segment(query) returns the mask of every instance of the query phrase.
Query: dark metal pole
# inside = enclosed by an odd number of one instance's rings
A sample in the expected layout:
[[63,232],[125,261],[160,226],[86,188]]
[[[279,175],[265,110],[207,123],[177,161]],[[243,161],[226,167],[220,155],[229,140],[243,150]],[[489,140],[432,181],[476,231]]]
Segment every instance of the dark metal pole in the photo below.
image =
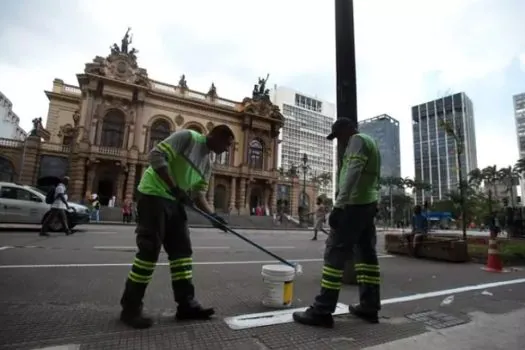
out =
[[[357,102],[356,79],[356,64],[355,49],[354,26],[353,0],[335,0],[335,22],[336,60],[337,108],[337,119],[345,117],[352,119],[357,123]],[[343,283],[350,284],[355,284],[356,280],[353,259],[349,259],[345,265],[345,269],[343,279]],[[338,176],[342,157],[344,153],[344,149],[339,142],[337,145],[337,174]]]

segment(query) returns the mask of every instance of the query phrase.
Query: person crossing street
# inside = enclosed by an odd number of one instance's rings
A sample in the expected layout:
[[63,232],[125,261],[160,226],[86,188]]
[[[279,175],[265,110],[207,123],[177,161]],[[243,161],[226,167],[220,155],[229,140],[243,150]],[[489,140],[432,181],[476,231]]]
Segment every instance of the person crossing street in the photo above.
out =
[[131,270],[128,275],[121,301],[122,310],[119,318],[123,323],[133,328],[150,328],[153,323],[152,319],[143,314],[143,300],[148,283],[151,281],[162,245],[168,256],[174,300],[178,305],[176,315],[177,320],[188,320],[209,319],[214,313],[214,308],[204,308],[195,298],[195,290],[192,280],[192,250],[185,207],[194,205],[216,219],[212,223],[215,227],[225,231],[226,221],[213,212],[205,197],[211,172],[210,152],[221,154],[230,148],[234,138],[233,132],[227,125],[218,125],[206,136],[192,130],[177,131],[156,145],[149,154],[150,165],[145,172],[138,186],[136,241],[138,249]]
[[338,176],[338,190],[333,210],[329,217],[329,224],[332,230],[330,244],[326,248],[321,280],[321,290],[314,302],[306,311],[293,313],[293,320],[299,323],[314,326],[333,327],[334,322],[332,314],[335,310],[342,284],[344,266],[349,257],[353,257],[354,247],[357,255],[355,269],[359,286],[360,304],[348,307],[351,314],[371,323],[379,323],[378,314],[380,307],[380,275],[378,259],[375,247],[376,243],[376,233],[374,220],[377,209],[381,160],[377,144],[370,136],[358,132],[356,123],[347,118],[338,119],[332,126],[332,133],[326,137],[329,141],[337,138],[345,150]]

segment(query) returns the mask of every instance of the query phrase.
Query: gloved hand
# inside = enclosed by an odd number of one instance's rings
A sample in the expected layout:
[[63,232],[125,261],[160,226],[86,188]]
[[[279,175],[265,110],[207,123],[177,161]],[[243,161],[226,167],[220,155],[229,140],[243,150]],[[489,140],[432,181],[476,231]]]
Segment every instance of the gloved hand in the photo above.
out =
[[176,188],[173,188],[169,191],[171,195],[175,197],[176,200],[182,204],[187,205],[193,205],[193,201],[190,197],[187,192],[178,187],[174,187]]
[[215,213],[211,214],[211,216],[216,220],[211,220],[213,227],[214,227],[221,230],[225,232],[227,232],[226,225],[227,225],[227,221],[222,217],[219,215]]
[[329,226],[333,229],[337,229],[338,226],[344,214],[344,212],[342,208],[333,208],[333,209],[329,216]]

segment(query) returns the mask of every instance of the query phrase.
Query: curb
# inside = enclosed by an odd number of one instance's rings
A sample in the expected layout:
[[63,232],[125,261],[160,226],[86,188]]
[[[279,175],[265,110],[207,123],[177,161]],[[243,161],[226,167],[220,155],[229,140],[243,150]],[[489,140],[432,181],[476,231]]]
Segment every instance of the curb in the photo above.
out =
[[[240,226],[229,226],[234,229],[258,230],[265,230],[288,231],[310,231],[314,228],[303,228],[291,226],[292,227],[282,227],[278,226],[274,227],[262,227]],[[93,226],[103,225],[110,226],[127,226],[134,227],[136,223],[131,223],[113,222],[111,221],[107,222],[101,221],[97,223],[95,222],[91,222],[88,224],[82,224],[82,226],[88,226],[86,225]],[[198,225],[200,224],[192,225],[190,223],[189,228],[212,228],[212,225]]]

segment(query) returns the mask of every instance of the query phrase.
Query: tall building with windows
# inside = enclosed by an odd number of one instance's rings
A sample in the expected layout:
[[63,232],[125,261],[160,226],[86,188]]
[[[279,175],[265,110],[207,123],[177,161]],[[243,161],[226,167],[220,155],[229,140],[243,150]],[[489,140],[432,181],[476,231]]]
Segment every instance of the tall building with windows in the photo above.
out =
[[440,120],[446,120],[462,136],[465,148],[461,156],[461,161],[464,179],[472,169],[477,168],[477,156],[473,104],[466,94],[462,92],[412,107],[413,139],[414,151],[415,179],[433,186],[430,191],[414,191],[416,202],[420,204],[426,201],[432,202],[444,199],[448,192],[457,190],[459,186],[459,166],[457,156],[457,146],[453,137],[449,136],[440,124]]
[[300,167],[302,163],[303,155],[307,153],[309,170],[307,178],[312,178],[323,173],[331,173],[332,183],[320,187],[320,193],[326,194],[329,198],[333,196],[334,165],[334,143],[325,139],[331,130],[331,126],[335,119],[335,104],[305,94],[289,88],[275,86],[272,92],[272,102],[280,108],[285,119],[284,126],[281,132],[281,139],[279,159],[279,166],[286,170],[294,165]]
[[400,136],[399,121],[386,114],[360,121],[359,122],[359,131],[369,135],[375,139],[379,148],[381,156],[381,177],[401,177],[401,165],[400,142]]
[[17,140],[24,140],[27,134],[20,126],[20,118],[13,112],[12,108],[13,106],[11,101],[0,91],[0,138],[10,139]]
[[[525,158],[525,93],[521,93],[513,96],[513,100],[515,119],[517,137],[518,149],[520,158]],[[521,194],[521,203],[523,203],[523,198],[525,198],[525,181],[521,180],[520,182]]]

